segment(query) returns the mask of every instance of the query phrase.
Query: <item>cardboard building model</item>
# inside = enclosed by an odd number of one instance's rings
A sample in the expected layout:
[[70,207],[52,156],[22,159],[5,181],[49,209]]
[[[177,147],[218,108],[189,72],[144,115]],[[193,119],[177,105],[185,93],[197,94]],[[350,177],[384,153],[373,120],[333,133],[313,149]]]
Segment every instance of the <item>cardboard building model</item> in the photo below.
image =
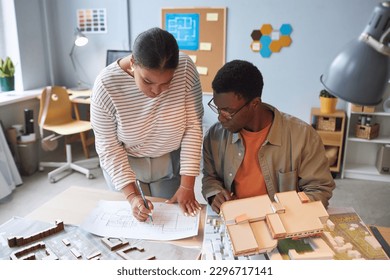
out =
[[232,245],[233,253],[236,256],[271,252],[277,245],[277,240],[287,238],[301,238],[321,234],[329,217],[328,213],[320,201],[310,201],[306,195],[302,192],[289,191],[289,192],[276,193],[274,202],[266,195],[229,201],[222,204],[221,209],[222,216]]

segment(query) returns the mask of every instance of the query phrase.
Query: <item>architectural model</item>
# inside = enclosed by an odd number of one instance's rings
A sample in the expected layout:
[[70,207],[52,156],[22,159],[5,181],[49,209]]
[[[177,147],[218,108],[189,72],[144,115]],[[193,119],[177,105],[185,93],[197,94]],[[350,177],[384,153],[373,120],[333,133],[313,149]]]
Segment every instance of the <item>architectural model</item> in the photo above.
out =
[[163,242],[149,241],[134,239],[128,239],[112,237],[102,237],[93,235],[76,226],[67,225],[57,220],[55,224],[18,217],[14,217],[0,226],[0,240],[5,241],[0,243],[0,260],[50,260],[54,259],[65,260],[110,260],[131,259],[144,260],[148,259],[169,260],[178,259],[193,260],[198,259],[200,252],[200,248],[189,248]]
[[267,194],[265,195],[225,202],[221,207],[221,212],[226,225],[226,229],[231,241],[234,256],[271,252],[277,246],[277,240],[287,238],[300,238],[312,236],[319,236],[323,231],[329,216],[321,201],[310,201],[304,193],[298,193],[294,191],[275,193],[275,202],[271,201]]
[[106,247],[112,251],[114,251],[120,248],[129,244],[130,243],[126,240],[122,238],[113,238],[105,237],[101,239],[103,243]]
[[127,247],[117,251],[117,254],[126,260],[141,260],[139,259],[148,260],[152,260],[156,259],[156,257],[152,255],[142,255],[143,256],[138,255],[136,258],[134,257],[129,256],[128,253],[135,252],[140,252],[141,254],[145,253],[143,252],[145,251],[143,247],[133,246],[127,246]]
[[[212,211],[210,206],[208,206],[205,227],[205,236],[202,251],[202,260],[250,260],[259,259],[282,260],[306,260],[310,259],[357,260],[365,259],[370,260],[389,260],[379,243],[371,233],[356,212],[351,208],[331,208],[327,209],[329,216],[323,231],[319,237],[294,238],[278,239],[278,246],[269,252],[256,254],[234,255],[231,240],[227,231],[227,227],[222,217]],[[242,218],[241,212],[236,212]],[[289,208],[284,208],[285,212]]]
[[38,240],[49,236],[64,230],[64,225],[63,221],[59,220],[55,220],[55,226],[49,228],[26,237],[18,236],[9,237],[8,240],[8,246],[10,247],[14,247],[23,246]]
[[13,260],[33,260],[37,259],[35,254],[34,251],[41,249],[45,249],[45,257],[41,259],[48,260],[58,260],[58,258],[50,249],[46,247],[45,243],[41,241],[33,244],[18,251],[14,252],[10,255],[10,259]]

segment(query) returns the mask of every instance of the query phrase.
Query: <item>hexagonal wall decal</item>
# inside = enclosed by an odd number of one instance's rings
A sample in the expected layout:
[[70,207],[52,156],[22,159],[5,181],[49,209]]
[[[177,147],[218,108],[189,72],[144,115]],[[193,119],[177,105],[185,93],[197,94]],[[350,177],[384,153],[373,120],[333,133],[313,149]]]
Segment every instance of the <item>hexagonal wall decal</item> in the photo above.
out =
[[262,56],[263,57],[267,58],[271,56],[272,53],[268,46],[266,48],[265,46],[261,48],[260,53]]
[[252,34],[251,35],[252,39],[255,41],[259,41],[262,35],[261,31],[259,30],[253,30]]
[[279,32],[280,30],[281,35],[290,35],[292,31],[292,28],[290,24],[282,24],[282,27],[281,25]]
[[290,36],[281,36],[279,39],[279,41],[282,47],[287,47],[291,45],[292,41]]
[[271,24],[264,24],[260,29],[261,33],[264,35],[270,35],[273,29]]
[[292,30],[292,26],[289,24],[282,24],[279,30],[273,28],[271,24],[263,24],[260,29],[256,29],[252,31],[251,35],[252,41],[250,47],[253,52],[259,52],[262,57],[266,58],[270,57],[272,53],[276,53],[280,52],[283,47],[287,47],[291,45],[292,41],[291,36]]
[[257,52],[259,52],[261,48],[261,45],[259,41],[252,41],[251,46],[252,51]]
[[270,46],[269,47],[272,52],[280,52],[280,51],[282,47],[282,45],[281,45],[279,40],[273,40],[270,44]]

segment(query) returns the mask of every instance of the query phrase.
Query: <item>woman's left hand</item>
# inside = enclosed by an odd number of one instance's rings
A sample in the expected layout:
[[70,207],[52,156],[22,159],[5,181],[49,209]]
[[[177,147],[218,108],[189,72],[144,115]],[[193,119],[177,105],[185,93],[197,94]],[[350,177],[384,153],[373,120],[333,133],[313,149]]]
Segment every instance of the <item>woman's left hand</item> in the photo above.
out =
[[191,188],[180,186],[173,197],[167,201],[165,202],[170,203],[178,203],[183,212],[186,216],[188,215],[195,216],[201,209],[201,207],[195,197],[194,190]]

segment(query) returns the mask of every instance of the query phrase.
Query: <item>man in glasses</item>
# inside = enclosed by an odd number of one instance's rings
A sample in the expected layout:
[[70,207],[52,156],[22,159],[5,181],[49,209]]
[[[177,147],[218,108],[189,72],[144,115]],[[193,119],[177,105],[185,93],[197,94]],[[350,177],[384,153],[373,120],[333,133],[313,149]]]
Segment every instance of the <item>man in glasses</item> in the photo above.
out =
[[335,184],[329,169],[328,161],[321,138],[311,126],[301,120],[279,111],[270,105],[262,102],[263,77],[257,67],[247,61],[233,60],[222,67],[217,73],[212,83],[213,97],[207,105],[218,115],[218,122],[211,127],[204,138],[203,148],[204,168],[203,166],[202,193],[215,212],[219,214],[221,203],[230,200],[268,194],[272,201],[275,193],[294,190],[304,192],[312,200],[320,200],[326,208],[334,190]]

